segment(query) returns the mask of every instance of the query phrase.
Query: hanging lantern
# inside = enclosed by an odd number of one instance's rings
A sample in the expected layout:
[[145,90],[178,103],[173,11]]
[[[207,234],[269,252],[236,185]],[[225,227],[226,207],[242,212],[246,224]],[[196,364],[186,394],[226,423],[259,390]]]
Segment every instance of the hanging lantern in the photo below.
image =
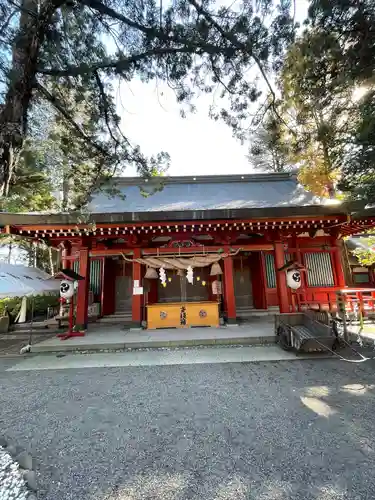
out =
[[211,269],[210,275],[213,276],[221,275],[223,274],[222,271],[220,264],[217,262],[216,262],[212,264]]
[[199,282],[200,281],[200,277],[199,276],[195,279]]
[[66,300],[68,300],[72,298],[74,294],[74,281],[62,280],[60,284],[60,297]]
[[162,285],[164,288],[168,285],[167,284],[166,282],[163,282]]
[[158,275],[156,269],[149,267],[148,267],[145,274],[144,278],[147,279],[158,279]]
[[206,281],[202,281],[202,286],[206,286]]
[[297,269],[292,269],[287,272],[287,285],[292,289],[296,290],[300,288],[301,286],[301,274],[299,270]]
[[168,277],[168,282],[171,282],[172,280],[172,278],[170,277]]

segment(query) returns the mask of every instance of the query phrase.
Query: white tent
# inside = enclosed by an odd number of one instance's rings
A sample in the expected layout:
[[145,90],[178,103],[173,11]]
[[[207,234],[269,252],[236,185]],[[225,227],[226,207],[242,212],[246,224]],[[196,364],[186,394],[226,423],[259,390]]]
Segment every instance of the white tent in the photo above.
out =
[[59,280],[53,280],[50,275],[36,268],[19,265],[13,265],[4,263],[0,263],[0,298],[21,297],[28,297],[40,295],[47,295],[56,294],[59,292],[60,282]]

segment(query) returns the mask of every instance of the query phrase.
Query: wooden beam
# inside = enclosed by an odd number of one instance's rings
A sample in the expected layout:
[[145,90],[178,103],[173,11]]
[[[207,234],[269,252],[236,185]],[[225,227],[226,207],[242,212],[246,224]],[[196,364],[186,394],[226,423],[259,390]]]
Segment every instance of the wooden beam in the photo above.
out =
[[[320,223],[329,221],[337,223],[346,222],[347,218],[342,215],[318,215],[314,216],[297,216],[273,217],[245,219],[226,219],[194,221],[194,220],[159,222],[149,222],[145,221],[130,223],[101,223],[96,226],[94,232],[98,232],[101,228],[106,229],[112,229],[121,231],[126,227],[128,231],[141,228],[148,229],[162,229],[170,227],[172,230],[176,226],[185,227],[183,226],[196,228],[209,226],[213,227],[222,226],[227,227],[234,224],[253,224],[255,227],[259,221],[260,225],[266,224],[272,226],[273,222],[285,225],[289,223],[302,225],[306,222]],[[64,231],[79,230],[93,232],[91,225],[83,224],[63,224],[61,225],[51,224],[37,225],[23,225],[11,226],[19,230],[32,231],[38,230],[47,231],[53,230]]]
[[[87,238],[91,242],[101,238],[108,240],[121,238],[128,240],[126,248],[133,248],[138,245],[133,244],[129,239],[137,237],[142,240],[162,236],[173,238],[193,238],[197,235],[209,235],[216,240],[215,244],[228,244],[232,241],[236,240],[238,235],[242,233],[261,233],[267,236],[278,230],[282,238],[321,229],[328,233],[335,233],[339,230],[341,234],[346,235],[354,234],[375,225],[375,220],[349,221],[345,215],[316,215],[310,216],[271,217],[255,219],[202,220],[198,222],[196,220],[182,221],[146,222],[99,224],[92,231],[92,226],[84,224],[78,225],[79,235],[76,231],[77,225],[73,224],[54,225],[50,224],[40,225],[12,225],[9,230],[13,234],[18,234],[27,238],[36,238],[51,241],[55,244],[68,240],[72,243],[78,242],[80,238]],[[147,242],[140,241],[139,246],[148,246]],[[271,236],[270,242],[275,241]]]
[[[140,249],[143,255],[157,255],[166,254],[175,255],[179,253],[183,254],[200,254],[207,253],[216,253],[220,250],[224,250],[224,246],[207,246],[203,247],[199,247],[181,248],[180,253],[178,248],[144,248]],[[130,248],[124,248],[122,249],[90,250],[90,256],[105,256],[127,254],[132,254],[134,249]],[[269,251],[273,250],[273,245],[265,243],[264,244],[230,245],[230,248],[234,250],[240,249],[246,251]]]

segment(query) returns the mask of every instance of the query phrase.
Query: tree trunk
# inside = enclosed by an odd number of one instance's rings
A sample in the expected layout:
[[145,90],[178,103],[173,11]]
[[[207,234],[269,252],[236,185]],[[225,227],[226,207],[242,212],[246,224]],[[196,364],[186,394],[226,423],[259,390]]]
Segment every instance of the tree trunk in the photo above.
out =
[[70,208],[70,200],[73,183],[72,171],[70,165],[67,165],[64,160],[63,171],[62,196],[62,202],[61,206],[62,212],[68,212]]
[[36,242],[34,242],[33,247],[33,267],[37,268],[37,253],[38,247]]
[[53,256],[52,249],[49,245],[48,247],[49,263],[50,271],[50,273],[53,277],[54,273],[54,269]]
[[13,250],[12,242],[10,242],[8,248],[8,259],[7,257],[8,264],[11,264],[12,248]]
[[5,100],[0,110],[0,196],[8,196],[10,184],[13,176],[19,155],[22,149],[27,130],[27,117],[36,80],[37,66],[40,47],[46,33],[49,21],[56,7],[53,1],[47,0],[43,7],[43,12],[38,13],[38,0],[22,0],[18,34],[15,38],[12,57],[12,66]]
[[31,244],[27,251],[28,266],[31,267],[33,267],[34,255],[34,249],[32,245]]

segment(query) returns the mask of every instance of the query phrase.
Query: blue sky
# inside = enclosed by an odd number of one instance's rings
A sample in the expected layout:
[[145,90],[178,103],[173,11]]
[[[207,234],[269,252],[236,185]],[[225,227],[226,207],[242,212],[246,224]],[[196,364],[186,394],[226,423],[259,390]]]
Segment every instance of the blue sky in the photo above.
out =
[[[169,170],[169,175],[237,174],[249,173],[252,169],[246,157],[248,150],[248,145],[242,146],[239,141],[233,138],[230,128],[221,122],[215,122],[208,117],[208,109],[214,97],[205,95],[196,99],[197,112],[184,119],[180,118],[179,107],[175,101],[174,94],[166,84],[160,83],[156,86],[155,82],[145,84],[136,79],[129,83],[123,83],[116,93],[118,108],[122,121],[122,129],[134,143],[138,143],[146,154],[152,154],[162,150],[169,152],[171,159],[171,166]],[[306,0],[296,0],[296,20],[302,22],[306,16],[308,4]],[[134,169],[126,169],[125,175],[135,175]]]

